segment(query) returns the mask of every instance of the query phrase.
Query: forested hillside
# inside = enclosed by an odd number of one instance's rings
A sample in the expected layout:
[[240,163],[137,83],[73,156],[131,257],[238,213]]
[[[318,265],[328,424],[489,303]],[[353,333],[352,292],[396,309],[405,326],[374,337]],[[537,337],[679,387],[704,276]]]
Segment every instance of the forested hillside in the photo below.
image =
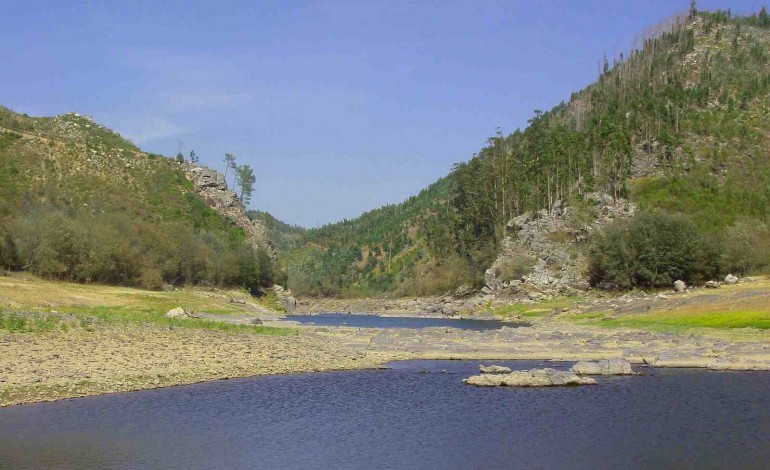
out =
[[48,118],[31,118],[0,107],[0,265],[2,269],[29,272],[45,277],[80,282],[93,282],[159,288],[164,284],[242,285],[253,290],[271,283],[272,271],[269,257],[246,241],[245,233],[198,197],[178,160],[141,152],[132,143],[88,118],[74,113]]
[[631,54],[604,59],[604,69],[596,82],[547,112],[535,111],[528,127],[506,136],[498,134],[470,161],[457,165],[449,176],[402,204],[373,211],[356,219],[309,231],[289,266],[289,283],[295,291],[310,294],[370,295],[374,293],[421,294],[446,291],[463,283],[481,284],[483,272],[500,249],[509,219],[524,212],[550,208],[559,200],[578,206],[587,204],[583,196],[594,191],[635,201],[642,210],[630,227],[648,234],[640,240],[630,240],[628,227],[620,223],[595,237],[590,277],[597,286],[622,287],[666,285],[675,276],[691,281],[737,272],[759,271],[770,264],[770,235],[766,225],[770,211],[770,62],[770,18],[765,8],[753,16],[734,17],[729,11],[698,12],[693,4],[689,13],[665,22],[653,30]]

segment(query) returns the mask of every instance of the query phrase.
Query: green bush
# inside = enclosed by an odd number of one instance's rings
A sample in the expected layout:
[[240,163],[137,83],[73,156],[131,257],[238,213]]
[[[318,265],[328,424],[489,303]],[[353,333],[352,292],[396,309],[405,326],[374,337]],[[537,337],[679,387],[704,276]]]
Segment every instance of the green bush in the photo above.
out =
[[624,289],[635,287],[655,287],[670,286],[677,278],[691,283],[699,272],[698,260],[699,240],[695,227],[689,220],[681,216],[664,213],[643,213],[628,221],[621,221],[609,226],[601,233],[596,236],[590,251],[590,276],[592,284],[601,288]]

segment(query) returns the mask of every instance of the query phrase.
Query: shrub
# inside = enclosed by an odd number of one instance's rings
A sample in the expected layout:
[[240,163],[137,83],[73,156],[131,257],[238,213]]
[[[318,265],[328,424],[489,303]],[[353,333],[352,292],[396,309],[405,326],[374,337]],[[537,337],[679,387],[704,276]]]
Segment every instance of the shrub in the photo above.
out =
[[510,250],[502,261],[497,265],[500,269],[502,277],[506,281],[520,278],[525,275],[529,274],[532,270],[537,260],[522,246],[517,245]]
[[643,213],[628,221],[620,221],[609,226],[601,233],[596,236],[590,251],[590,275],[592,284],[604,288],[660,287],[669,286],[678,278],[690,283],[698,272],[698,235],[694,225],[684,217],[665,213]]
[[770,231],[766,225],[754,220],[741,220],[727,230],[724,237],[724,249],[722,257],[723,269],[730,272],[742,274],[762,270],[770,264]]

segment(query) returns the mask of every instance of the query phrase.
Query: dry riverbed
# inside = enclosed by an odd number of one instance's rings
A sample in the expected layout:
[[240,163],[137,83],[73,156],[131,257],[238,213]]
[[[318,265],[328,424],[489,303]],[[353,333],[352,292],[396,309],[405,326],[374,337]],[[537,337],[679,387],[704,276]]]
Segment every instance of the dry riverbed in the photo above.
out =
[[[270,328],[280,322],[267,321],[266,326],[251,326],[250,318],[275,318],[275,313],[265,314],[266,306],[242,302],[241,293],[189,291],[160,293],[114,288],[51,283],[31,278],[0,278],[0,308],[4,308],[5,328],[0,328],[0,406],[114,392],[145,389],[262,374],[376,368],[396,359],[501,359],[578,360],[623,357],[632,362],[665,367],[706,367],[714,369],[770,370],[770,338],[763,328],[662,328],[710,312],[710,317],[735,321],[731,312],[762,312],[764,298],[755,292],[770,293],[770,285],[760,282],[749,288],[737,286],[715,292],[691,293],[664,299],[647,295],[620,299],[569,299],[570,307],[563,307],[565,301],[511,307],[499,313],[534,321],[531,327],[481,331],[470,331],[447,328],[407,329],[376,329],[308,327]],[[200,312],[206,320],[167,320],[162,314],[169,305],[180,305]],[[722,302],[724,310],[712,310]]]

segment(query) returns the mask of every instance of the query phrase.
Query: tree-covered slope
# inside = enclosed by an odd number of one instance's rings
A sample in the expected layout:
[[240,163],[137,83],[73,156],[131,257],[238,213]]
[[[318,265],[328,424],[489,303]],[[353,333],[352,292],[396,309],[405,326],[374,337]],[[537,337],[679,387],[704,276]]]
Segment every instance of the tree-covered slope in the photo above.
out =
[[469,280],[481,283],[481,275],[501,246],[509,219],[524,212],[550,208],[559,200],[582,205],[586,193],[598,192],[635,201],[644,212],[666,211],[680,214],[694,227],[696,244],[711,247],[694,254],[702,276],[736,268],[714,252],[729,250],[739,227],[758,227],[759,232],[742,237],[760,240],[770,212],[770,60],[770,19],[765,9],[752,16],[734,17],[728,12],[696,12],[664,22],[626,57],[608,58],[597,81],[548,112],[536,111],[527,128],[506,136],[498,134],[471,160],[455,167],[449,176],[411,201],[365,214],[361,218],[309,231],[289,270],[291,285],[308,293],[352,295],[371,292],[422,293],[445,290]]
[[244,232],[206,204],[195,192],[181,165],[174,160],[157,155],[143,153],[132,143],[88,118],[73,113],[54,117],[32,118],[0,107],[0,266],[6,269],[26,271],[49,277],[85,282],[100,282],[156,288],[164,284],[200,283],[213,285],[241,284],[254,288],[269,281],[270,263],[245,242]]

